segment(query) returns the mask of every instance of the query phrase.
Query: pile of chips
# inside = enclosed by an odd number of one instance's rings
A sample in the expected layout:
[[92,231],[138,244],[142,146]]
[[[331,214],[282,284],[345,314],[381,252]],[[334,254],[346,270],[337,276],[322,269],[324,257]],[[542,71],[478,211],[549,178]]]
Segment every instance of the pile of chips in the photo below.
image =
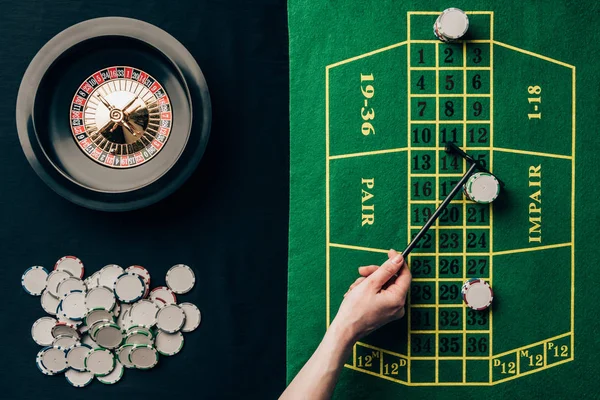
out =
[[177,354],[183,348],[184,338],[182,333],[192,332],[200,325],[201,314],[197,306],[191,303],[177,303],[176,295],[188,293],[196,283],[193,270],[186,265],[178,264],[169,269],[166,275],[166,286],[157,287],[151,290],[151,276],[143,266],[135,265],[125,268],[110,263],[84,280],[84,264],[75,256],[65,256],[56,263],[53,271],[49,273],[44,267],[36,266],[27,269],[22,277],[22,286],[30,295],[41,296],[41,306],[50,316],[41,317],[33,324],[31,332],[33,340],[43,348],[37,354],[36,363],[41,372],[47,375],[64,373],[68,382],[76,387],[85,387],[95,379],[106,384],[113,384],[121,380],[125,368],[150,369],[158,363],[159,355],[170,356]]

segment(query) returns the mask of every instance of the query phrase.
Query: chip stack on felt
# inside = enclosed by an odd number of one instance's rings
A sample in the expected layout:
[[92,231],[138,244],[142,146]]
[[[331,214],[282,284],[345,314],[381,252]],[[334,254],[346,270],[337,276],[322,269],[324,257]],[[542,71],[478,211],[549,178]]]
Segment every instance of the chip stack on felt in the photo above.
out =
[[32,339],[43,348],[37,353],[36,363],[41,372],[47,375],[63,373],[70,384],[76,387],[85,387],[95,379],[106,384],[113,384],[121,380],[125,368],[150,369],[158,363],[159,355],[170,356],[177,354],[184,345],[184,333],[192,332],[200,325],[201,313],[196,305],[186,302],[178,304],[177,295],[188,293],[195,285],[195,275],[191,268],[183,264],[173,265],[166,274],[166,285],[151,289],[151,274],[142,266],[134,265],[125,269],[115,264],[107,265],[84,280],[84,265],[76,256],[65,256],[56,263],[53,271],[49,273],[44,267],[36,266],[27,269],[22,277],[22,286],[28,294],[41,297],[41,306],[50,316],[41,317],[32,325]]

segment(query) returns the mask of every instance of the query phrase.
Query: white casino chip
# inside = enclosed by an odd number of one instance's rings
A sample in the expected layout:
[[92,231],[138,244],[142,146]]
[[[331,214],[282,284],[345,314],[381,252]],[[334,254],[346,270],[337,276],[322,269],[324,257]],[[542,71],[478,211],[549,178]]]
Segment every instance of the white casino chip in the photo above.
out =
[[146,285],[142,278],[139,275],[131,273],[124,273],[118,277],[114,285],[114,292],[119,301],[126,303],[132,303],[142,298],[146,290]]
[[52,346],[46,348],[42,353],[40,357],[42,365],[49,371],[54,374],[63,372],[67,369],[66,350],[59,346]]
[[117,357],[119,362],[124,366],[127,368],[135,368],[135,364],[134,366],[129,359],[129,354],[133,348],[134,344],[125,344],[116,350]]
[[129,360],[136,368],[141,369],[149,369],[154,367],[158,362],[158,353],[154,347],[149,345],[143,344],[134,344],[128,356]]
[[157,335],[155,341],[155,347],[161,355],[170,356],[177,354],[182,348],[184,343],[184,338],[181,332],[172,333],[167,333],[161,330]]
[[158,299],[162,300],[165,304],[177,304],[177,298],[175,294],[172,290],[165,286],[161,286],[155,288],[150,291],[149,298],[154,301],[154,300]]
[[65,256],[58,260],[55,265],[54,270],[63,270],[69,272],[73,276],[78,277],[82,279],[84,275],[84,266],[81,260],[74,256]]
[[99,271],[98,280],[98,286],[104,286],[114,291],[114,285],[116,280],[118,276],[122,275],[124,272],[123,268],[118,265],[114,264],[109,264],[104,267]]
[[54,270],[48,275],[47,284],[47,291],[55,297],[59,298],[58,291],[58,285],[64,280],[73,275],[70,272],[65,270]]
[[50,293],[47,289],[42,293],[40,301],[42,307],[49,315],[57,315],[57,310],[60,300],[56,297],[50,294]]
[[138,275],[142,278],[146,285],[145,294],[144,292],[143,298],[147,297],[150,290],[151,278],[149,273],[147,269],[141,266],[137,265],[133,265],[125,269],[125,272],[129,273],[133,273]]
[[41,266],[34,266],[29,268],[24,272],[22,276],[21,281],[22,286],[27,293],[34,296],[40,296],[45,289],[47,285],[47,281],[49,274],[45,268]]
[[113,323],[106,323],[108,324],[103,324],[97,327],[93,335],[94,340],[101,346],[107,349],[114,349],[120,346],[123,341],[123,334],[119,326]]
[[451,41],[459,39],[465,35],[469,27],[469,19],[465,12],[457,8],[450,8],[443,11],[443,12],[437,19],[434,25],[434,31],[439,38],[444,41]]
[[96,308],[103,308],[110,311],[114,308],[116,300],[113,291],[106,287],[102,286],[97,287],[92,289],[87,292],[85,300],[86,308],[89,310]]
[[79,371],[74,369],[70,369],[66,371],[65,376],[66,380],[73,386],[78,388],[88,386],[93,380],[94,376],[92,373],[85,371]]
[[89,334],[93,340],[95,340],[95,336],[96,330],[99,326],[106,324],[113,323],[113,321],[109,319],[101,319],[96,321],[90,326],[89,327]]
[[129,311],[129,318],[131,322],[131,325],[143,325],[149,327],[154,326],[157,321],[157,315],[159,311],[159,307],[152,301],[143,299],[135,303]]
[[77,290],[86,293],[87,291],[87,287],[84,282],[80,279],[74,276],[72,276],[60,282],[57,288],[58,297],[62,299],[64,296],[72,291]]
[[193,287],[195,283],[195,274],[189,266],[182,264],[178,264],[168,269],[166,276],[166,281],[167,285],[174,293],[179,294],[184,294],[189,292]]
[[88,311],[85,316],[84,321],[86,326],[90,327],[98,321],[102,320],[106,320],[110,322],[114,322],[114,316],[112,312],[107,310],[103,308],[95,308]]
[[86,294],[79,290],[75,290],[71,292],[66,294],[63,298],[59,305],[60,311],[64,317],[77,321],[81,320],[85,317],[87,310],[85,301],[86,299]]
[[34,322],[31,329],[31,335],[33,339],[38,345],[43,346],[51,346],[54,340],[54,336],[52,334],[52,328],[57,324],[57,320],[51,317],[42,317]]
[[114,384],[118,382],[122,377],[124,372],[124,368],[122,364],[117,360],[115,362],[115,367],[112,372],[105,376],[101,377],[97,377],[98,381],[99,381],[104,384]]
[[45,347],[38,352],[36,356],[36,364],[38,368],[43,374],[51,376],[56,374],[50,371],[43,365],[42,360],[42,356],[46,350],[47,350],[52,347],[50,346],[46,347]]
[[156,325],[159,329],[164,331],[168,333],[175,333],[181,329],[185,322],[185,313],[179,306],[175,305],[168,305],[159,310],[157,316],[157,320]]
[[91,350],[85,358],[84,363],[87,370],[97,376],[105,376],[109,374],[114,369],[115,365],[115,359],[111,351],[107,349],[97,348],[92,350]]
[[154,343],[153,336],[146,331],[142,330],[135,330],[135,329],[127,333],[125,341],[126,344],[142,344],[153,345]]
[[185,322],[181,330],[183,332],[191,332],[198,328],[201,322],[201,313],[197,306],[191,303],[187,302],[179,305],[180,308],[184,311],[185,315]]
[[57,337],[62,335],[67,336],[72,336],[77,338],[81,337],[75,325],[70,324],[62,322],[57,322],[51,329],[51,331],[53,338],[57,338]]
[[67,363],[70,368],[81,372],[86,371],[84,362],[87,355],[92,348],[89,344],[83,343],[76,343],[67,349]]
[[76,337],[65,335],[58,335],[54,340],[52,344],[54,346],[59,346],[62,348],[67,349],[79,342],[78,341]]

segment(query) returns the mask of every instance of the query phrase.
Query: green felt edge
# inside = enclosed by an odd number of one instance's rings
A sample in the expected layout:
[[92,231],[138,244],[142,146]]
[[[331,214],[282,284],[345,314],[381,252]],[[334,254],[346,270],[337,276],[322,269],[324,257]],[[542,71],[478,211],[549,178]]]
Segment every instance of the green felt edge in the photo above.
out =
[[[302,69],[302,63],[294,52],[302,47],[302,36],[300,30],[297,35],[293,28],[303,19],[301,4],[296,5],[290,0],[288,4],[288,20],[290,59],[290,194],[288,264],[288,301],[286,363],[286,381],[290,382],[302,366],[318,343],[314,339],[315,335],[306,335],[307,341],[298,341],[294,331],[295,321],[306,321],[306,330],[325,332],[325,317],[323,311],[323,322],[319,325],[314,323],[310,315],[313,309],[301,307],[304,301],[318,300],[319,294],[323,294],[324,276],[311,277],[322,284],[307,282],[297,267],[303,263],[303,249],[309,247],[320,250],[311,240],[318,236],[325,240],[324,224],[318,225],[309,210],[307,215],[304,205],[312,203],[305,188],[312,185],[318,189],[318,197],[313,200],[324,206],[324,189],[321,179],[324,169],[324,163],[314,163],[317,173],[302,177],[303,169],[297,169],[304,157],[314,158],[314,154],[311,150],[311,142],[303,140],[302,136],[293,134],[308,128],[306,123],[294,117],[296,109],[302,114],[302,102],[307,100],[307,93],[299,89],[306,77],[298,79],[300,74],[307,71]],[[310,230],[314,235],[307,235],[311,243],[295,241],[291,238],[301,237],[304,229]],[[316,124],[322,127],[325,122],[321,112],[316,117]],[[325,154],[324,141],[322,139],[319,148],[321,154]],[[306,296],[297,295],[304,292]],[[302,183],[306,179],[306,186]],[[305,292],[302,287],[308,288]],[[314,261],[319,262],[320,258]]]

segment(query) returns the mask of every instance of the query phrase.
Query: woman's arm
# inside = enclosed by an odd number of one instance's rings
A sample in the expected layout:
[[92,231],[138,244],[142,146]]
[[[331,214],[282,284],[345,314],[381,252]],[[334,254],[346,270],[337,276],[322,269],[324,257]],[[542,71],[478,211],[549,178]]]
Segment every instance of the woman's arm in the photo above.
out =
[[393,320],[401,318],[405,314],[404,306],[411,279],[411,275],[401,255],[394,250],[390,250],[387,261],[380,267],[376,266],[359,267],[360,276],[350,287],[346,294],[338,312],[317,349],[281,396],[280,400],[294,400],[298,399],[323,400],[330,398],[344,363],[350,355],[354,343],[362,337]]

